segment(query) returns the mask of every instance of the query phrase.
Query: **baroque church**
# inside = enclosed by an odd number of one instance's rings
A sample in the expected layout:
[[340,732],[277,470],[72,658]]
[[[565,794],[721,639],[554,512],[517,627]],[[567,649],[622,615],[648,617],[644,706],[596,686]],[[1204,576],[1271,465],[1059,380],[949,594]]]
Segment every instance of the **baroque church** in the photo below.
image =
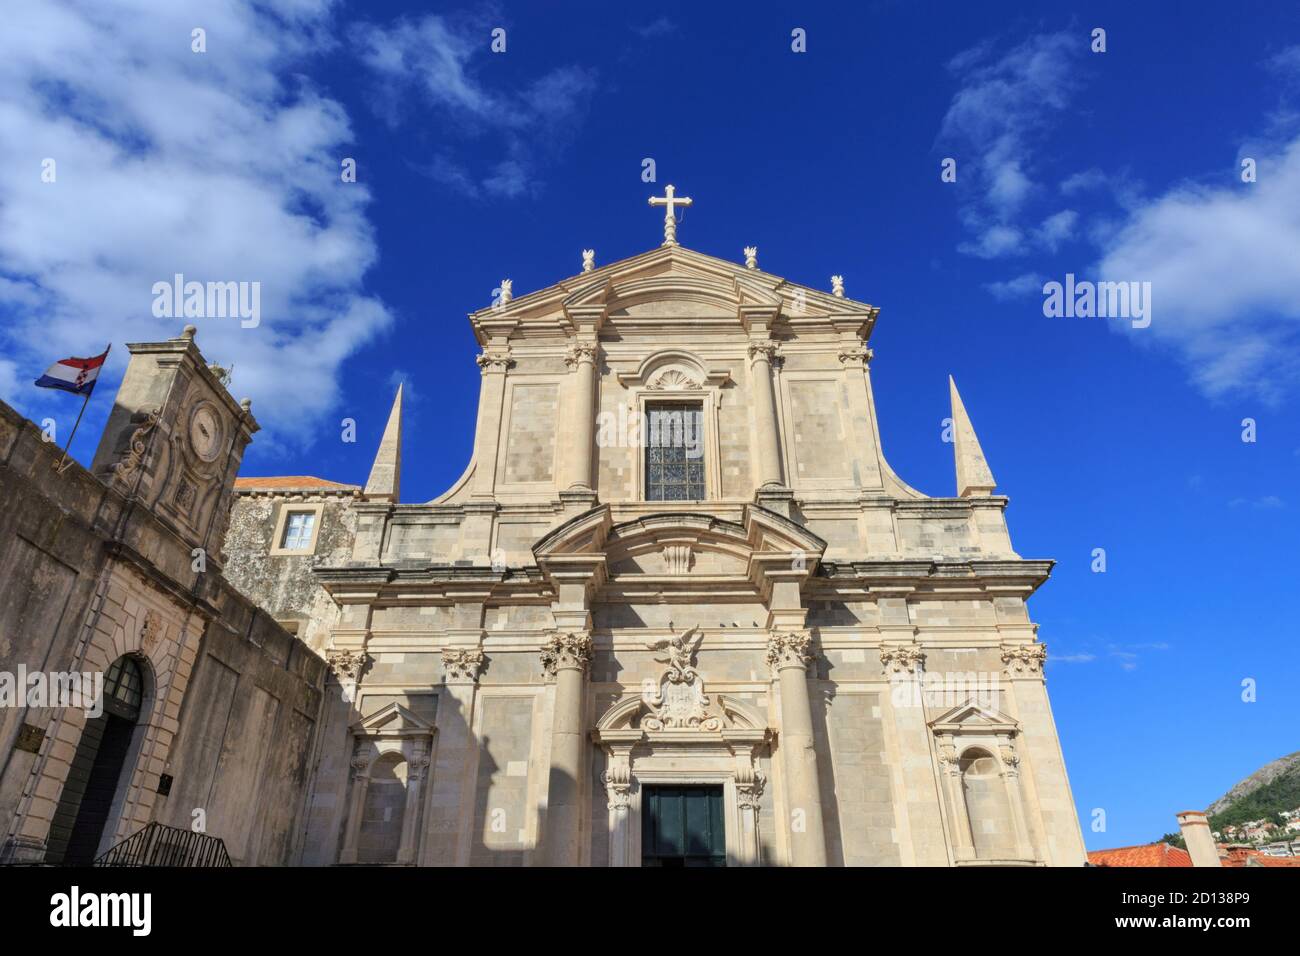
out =
[[[1001,497],[955,385],[949,379],[956,494],[928,498],[893,473],[882,452],[870,372],[877,307],[849,298],[839,276],[826,293],[760,270],[753,247],[734,263],[678,245],[673,207],[689,202],[667,189],[662,245],[599,267],[587,250],[580,273],[516,298],[507,280],[496,302],[468,316],[479,345],[480,389],[473,455],[459,480],[432,502],[402,500],[403,411],[400,388],[365,486],[306,476],[237,477],[239,459],[257,424],[201,359],[192,329],[170,342],[137,345],[95,463],[79,480],[100,503],[84,511],[107,556],[83,574],[86,612],[59,618],[42,659],[139,669],[133,716],[113,761],[84,743],[92,719],[7,717],[0,727],[0,811],[9,859],[69,861],[69,845],[100,855],[152,823],[189,830],[198,809],[235,864],[491,866],[1080,866],[1086,855],[1044,682],[1045,651],[1025,602],[1049,576],[1052,561],[1021,558],[1012,547]],[[19,437],[5,443],[3,480],[32,499],[56,493],[25,486]],[[12,528],[31,555],[5,545],[0,567],[36,561],[41,529]],[[14,660],[13,622],[0,618],[0,668]],[[208,569],[192,575],[184,563],[196,547],[213,551]],[[132,508],[150,528],[120,541]],[[110,498],[116,525],[99,517]]]

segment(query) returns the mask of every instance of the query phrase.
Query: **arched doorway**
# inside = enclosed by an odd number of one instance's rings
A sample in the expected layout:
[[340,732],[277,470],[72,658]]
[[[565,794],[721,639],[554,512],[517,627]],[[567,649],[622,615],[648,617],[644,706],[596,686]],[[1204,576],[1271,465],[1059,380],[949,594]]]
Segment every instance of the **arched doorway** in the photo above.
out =
[[139,661],[130,655],[118,658],[104,675],[103,712],[99,717],[87,719],[51,827],[47,848],[47,861],[69,865],[90,865],[96,856],[130,750],[144,700],[144,673]]

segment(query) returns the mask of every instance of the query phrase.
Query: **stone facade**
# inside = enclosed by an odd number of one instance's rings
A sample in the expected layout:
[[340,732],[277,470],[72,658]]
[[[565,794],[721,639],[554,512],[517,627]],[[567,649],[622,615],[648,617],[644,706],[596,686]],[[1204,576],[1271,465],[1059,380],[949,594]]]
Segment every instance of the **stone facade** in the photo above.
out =
[[287,864],[298,857],[298,825],[321,703],[324,662],[225,582],[220,552],[241,454],[257,427],[247,405],[236,404],[203,362],[190,327],[178,340],[130,346],[131,360],[90,471],[75,464],[56,471],[60,450],[6,404],[0,409],[0,682],[20,674],[101,675],[123,662],[142,678],[137,712],[115,738],[123,752],[111,752],[106,714],[23,692],[0,708],[0,862],[85,862],[154,821],[222,838],[235,864]]
[[[1084,849],[1044,684],[1043,655],[1025,601],[1049,576],[1051,561],[1022,559],[1010,546],[1005,507],[955,386],[951,385],[958,496],[927,498],[896,476],[881,453],[867,344],[879,312],[871,305],[809,288],[679,247],[671,237],[662,247],[471,314],[482,374],[474,457],[446,494],[422,504],[400,502],[400,394],[366,489],[284,488],[289,479],[246,479],[232,513],[230,578],[278,618],[303,620],[302,636],[331,661],[300,862],[447,865],[640,865],[650,788],[707,787],[720,794],[725,861],[733,865],[1083,865]],[[702,500],[647,500],[646,412],[666,408],[694,409]],[[317,509],[321,525],[312,557],[274,558],[286,511]]]
[[[474,455],[460,480],[431,503],[401,501],[402,403],[400,389],[365,486],[302,477],[235,478],[256,423],[203,363],[192,336],[137,346],[91,469],[53,470],[57,452],[32,424],[0,405],[0,675],[18,668],[102,673],[129,660],[145,683],[95,848],[99,853],[151,821],[220,835],[238,865],[548,865],[1082,865],[1085,852],[1043,680],[1044,651],[1025,605],[1052,567],[1013,551],[995,481],[954,383],[950,384],[957,496],[929,499],[896,477],[881,453],[867,347],[878,309],[771,275],[681,248],[667,229],[664,246],[471,314],[482,378]],[[4,860],[59,862],[78,827],[81,778],[100,727],[75,708],[0,708],[0,817]],[[711,814],[676,848],[670,808],[690,805]]]

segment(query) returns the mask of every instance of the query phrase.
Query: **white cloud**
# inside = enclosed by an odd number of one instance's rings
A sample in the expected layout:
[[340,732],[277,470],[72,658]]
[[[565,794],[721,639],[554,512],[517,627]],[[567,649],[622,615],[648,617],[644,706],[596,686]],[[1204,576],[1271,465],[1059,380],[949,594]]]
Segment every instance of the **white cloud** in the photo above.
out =
[[[392,321],[383,304],[363,291],[363,277],[378,255],[366,211],[370,196],[363,185],[340,182],[340,160],[349,154],[350,127],[343,109],[296,71],[301,57],[329,49],[331,0],[233,0],[220,4],[142,0],[70,0],[60,3],[10,5],[0,37],[0,166],[7,171],[0,183],[0,339],[22,375],[0,373],[6,400],[41,404],[25,383],[58,357],[98,352],[106,344],[174,337],[188,320],[199,327],[198,341],[209,360],[235,366],[233,391],[252,397],[266,439],[301,443],[337,399],[340,364]],[[238,319],[154,318],[152,285],[179,272],[194,280],[261,282],[262,322],[257,328],[241,328]],[[207,31],[207,53],[191,52],[191,31],[197,24]],[[41,182],[44,158],[57,162],[55,183]],[[119,372],[127,354],[118,346],[110,372]]]
[[1089,663],[1096,660],[1096,655],[1088,653],[1079,653],[1075,654],[1053,655],[1049,657],[1049,662],[1066,663]]
[[1066,209],[1045,218],[1035,234],[1042,245],[1051,251],[1055,251],[1062,242],[1074,236],[1078,218],[1077,212]]
[[1023,298],[1030,295],[1042,295],[1042,286],[1046,280],[1034,273],[1025,273],[1009,280],[992,282],[984,286],[997,300],[1009,301]]
[[1275,495],[1266,495],[1255,499],[1241,498],[1235,498],[1229,501],[1229,507],[1236,508],[1247,506],[1259,510],[1273,510],[1285,507],[1282,499]]
[[1102,279],[1152,282],[1152,321],[1149,328],[1129,333],[1174,349],[1185,359],[1198,386],[1212,397],[1240,391],[1273,401],[1300,379],[1300,231],[1300,135],[1273,153],[1259,155],[1259,181],[1219,186],[1181,185],[1135,207],[1104,247],[1097,271]]
[[[596,87],[596,71],[575,66],[556,67],[518,90],[494,89],[483,76],[492,74],[482,65],[494,55],[487,40],[494,25],[481,18],[454,22],[433,13],[416,20],[400,19],[386,25],[360,24],[351,31],[357,53],[381,88],[373,106],[392,125],[407,121],[406,114],[422,108],[433,112],[445,125],[439,152],[432,161],[415,166],[435,180],[471,198],[515,198],[536,191],[544,163],[562,150],[584,115]],[[487,163],[487,175],[471,171],[485,165],[478,154],[473,162],[455,156],[448,145],[459,136],[481,153],[485,136],[494,138],[500,159]]]
[[1059,111],[1065,107],[1076,84],[1073,78],[1073,58],[1081,51],[1078,37],[1073,34],[1063,32],[1032,37],[998,58],[989,41],[957,55],[948,65],[961,84],[944,118],[940,133],[942,148],[958,159],[958,180],[967,199],[962,212],[963,222],[976,238],[959,246],[962,252],[987,259],[1026,252],[1025,234],[1014,222],[1041,187],[1034,177],[1032,151]]

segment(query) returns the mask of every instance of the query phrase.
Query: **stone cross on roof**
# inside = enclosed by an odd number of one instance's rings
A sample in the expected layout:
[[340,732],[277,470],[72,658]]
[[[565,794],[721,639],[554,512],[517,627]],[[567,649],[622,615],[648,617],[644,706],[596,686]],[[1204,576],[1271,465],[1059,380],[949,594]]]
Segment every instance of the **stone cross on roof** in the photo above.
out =
[[662,197],[650,197],[648,203],[652,206],[665,205],[664,238],[663,246],[676,245],[676,222],[673,209],[678,205],[688,207],[693,204],[693,199],[686,197],[675,197],[675,187],[669,183],[666,188],[666,195]]

